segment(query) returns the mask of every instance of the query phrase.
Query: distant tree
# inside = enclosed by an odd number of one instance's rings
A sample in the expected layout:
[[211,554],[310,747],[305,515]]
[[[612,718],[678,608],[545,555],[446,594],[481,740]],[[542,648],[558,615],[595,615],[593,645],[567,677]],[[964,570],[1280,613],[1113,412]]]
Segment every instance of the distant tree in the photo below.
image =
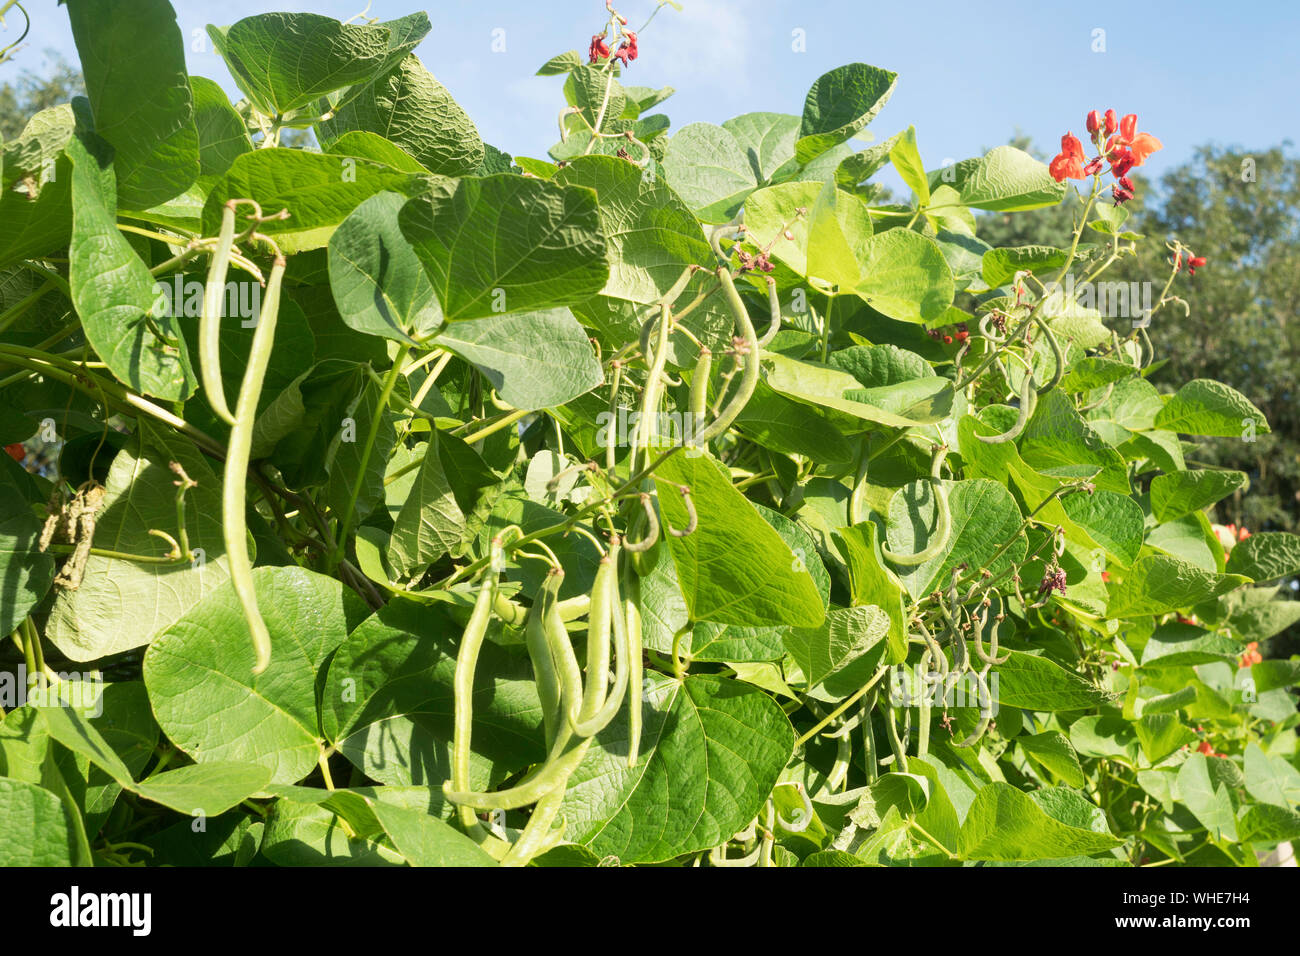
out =
[[68,64],[56,51],[45,51],[50,65],[47,73],[39,74],[26,69],[13,81],[0,84],[0,136],[6,141],[17,138],[32,115],[44,109],[68,102],[75,96],[84,94],[83,76],[77,68]]

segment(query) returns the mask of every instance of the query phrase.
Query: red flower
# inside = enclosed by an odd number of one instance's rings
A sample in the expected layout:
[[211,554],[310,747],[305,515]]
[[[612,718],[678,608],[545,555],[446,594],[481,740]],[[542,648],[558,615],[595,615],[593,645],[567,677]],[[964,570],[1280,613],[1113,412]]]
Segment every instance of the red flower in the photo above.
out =
[[599,60],[609,57],[610,53],[610,49],[604,35],[593,35],[589,49],[589,62],[594,64]]
[[1103,582],[1108,583],[1110,582],[1110,574],[1108,571],[1102,570],[1101,575]]
[[1202,741],[1197,751],[1207,756],[1223,756],[1215,752],[1209,741]]
[[1250,642],[1247,646],[1245,651],[1242,655],[1239,664],[1239,669],[1243,669],[1248,668],[1263,660],[1262,656],[1258,651],[1258,642]]
[[1095,175],[1101,172],[1103,161],[1102,157],[1097,156],[1084,167],[1084,173],[1087,175]]
[[614,54],[615,58],[619,59],[622,63],[625,68],[629,61],[637,59],[638,55],[637,40],[637,36],[635,32],[627,31],[623,34],[626,39],[620,45]]
[[1085,156],[1081,142],[1071,133],[1066,133],[1061,140],[1061,151],[1050,163],[1049,170],[1054,179],[1059,182],[1067,178],[1078,179],[1085,179],[1086,175],[1083,167]]
[[1115,132],[1118,127],[1115,110],[1109,108],[1104,115],[1104,135],[1109,136]]
[[955,332],[955,340],[963,343],[966,342],[969,336],[969,331],[962,329]]
[[1126,155],[1132,159],[1132,166],[1140,166],[1150,154],[1162,148],[1162,143],[1155,137],[1147,133],[1139,133],[1136,129],[1137,119],[1136,114],[1126,114],[1120,122],[1118,135],[1111,136],[1106,145],[1106,152],[1113,164],[1118,158]]
[[1101,115],[1098,111],[1094,109],[1088,113],[1086,120],[1086,130],[1095,137],[1101,127],[1102,120]]
[[[1202,256],[1199,256],[1189,259],[1188,264],[1188,274],[1194,276],[1197,268],[1203,267],[1206,263],[1206,258]],[[1238,540],[1242,540],[1240,537]]]
[[26,458],[26,449],[22,443],[14,443],[6,446],[5,451],[16,461],[20,463]]

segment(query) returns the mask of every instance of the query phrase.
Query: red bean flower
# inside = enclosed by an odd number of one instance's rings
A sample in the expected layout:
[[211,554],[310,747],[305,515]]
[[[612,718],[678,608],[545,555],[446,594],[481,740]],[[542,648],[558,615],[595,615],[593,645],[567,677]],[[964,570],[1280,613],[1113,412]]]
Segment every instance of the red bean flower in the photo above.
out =
[[1111,136],[1104,149],[1113,166],[1121,158],[1132,163],[1125,167],[1123,172],[1115,172],[1116,177],[1124,175],[1132,167],[1142,165],[1150,154],[1162,148],[1162,142],[1150,134],[1137,132],[1137,114],[1127,114],[1120,120],[1118,134]]
[[1241,656],[1239,664],[1239,669],[1243,669],[1248,668],[1264,660],[1258,650],[1258,642],[1249,642],[1245,651]]
[[1054,179],[1059,182],[1067,178],[1076,179],[1083,179],[1087,177],[1084,169],[1085,155],[1081,141],[1071,133],[1066,133],[1061,140],[1061,151],[1050,163],[1049,170]]
[[589,49],[589,62],[593,64],[610,56],[610,49],[608,44],[604,35],[593,35]]
[[636,32],[626,31],[623,35],[625,39],[614,53],[615,58],[619,59],[625,68],[629,61],[637,59],[638,55],[637,40]]

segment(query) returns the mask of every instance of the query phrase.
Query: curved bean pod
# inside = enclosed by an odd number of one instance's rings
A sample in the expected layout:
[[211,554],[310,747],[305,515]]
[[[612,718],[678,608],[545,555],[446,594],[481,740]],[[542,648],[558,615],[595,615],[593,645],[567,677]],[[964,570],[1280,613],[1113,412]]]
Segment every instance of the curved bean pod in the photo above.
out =
[[229,202],[223,207],[218,242],[210,263],[199,322],[199,342],[202,385],[210,407],[218,417],[233,426],[236,421],[226,401],[220,370],[219,336],[221,319],[224,315],[226,278],[235,235],[235,203]]

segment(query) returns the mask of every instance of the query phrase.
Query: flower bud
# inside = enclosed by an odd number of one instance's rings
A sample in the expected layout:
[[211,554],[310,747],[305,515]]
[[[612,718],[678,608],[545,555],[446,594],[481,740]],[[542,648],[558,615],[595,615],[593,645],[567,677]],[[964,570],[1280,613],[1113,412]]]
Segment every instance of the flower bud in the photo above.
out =
[[1102,119],[1101,114],[1096,110],[1091,110],[1087,116],[1086,121],[1086,128],[1089,133],[1095,136],[1101,127]]

